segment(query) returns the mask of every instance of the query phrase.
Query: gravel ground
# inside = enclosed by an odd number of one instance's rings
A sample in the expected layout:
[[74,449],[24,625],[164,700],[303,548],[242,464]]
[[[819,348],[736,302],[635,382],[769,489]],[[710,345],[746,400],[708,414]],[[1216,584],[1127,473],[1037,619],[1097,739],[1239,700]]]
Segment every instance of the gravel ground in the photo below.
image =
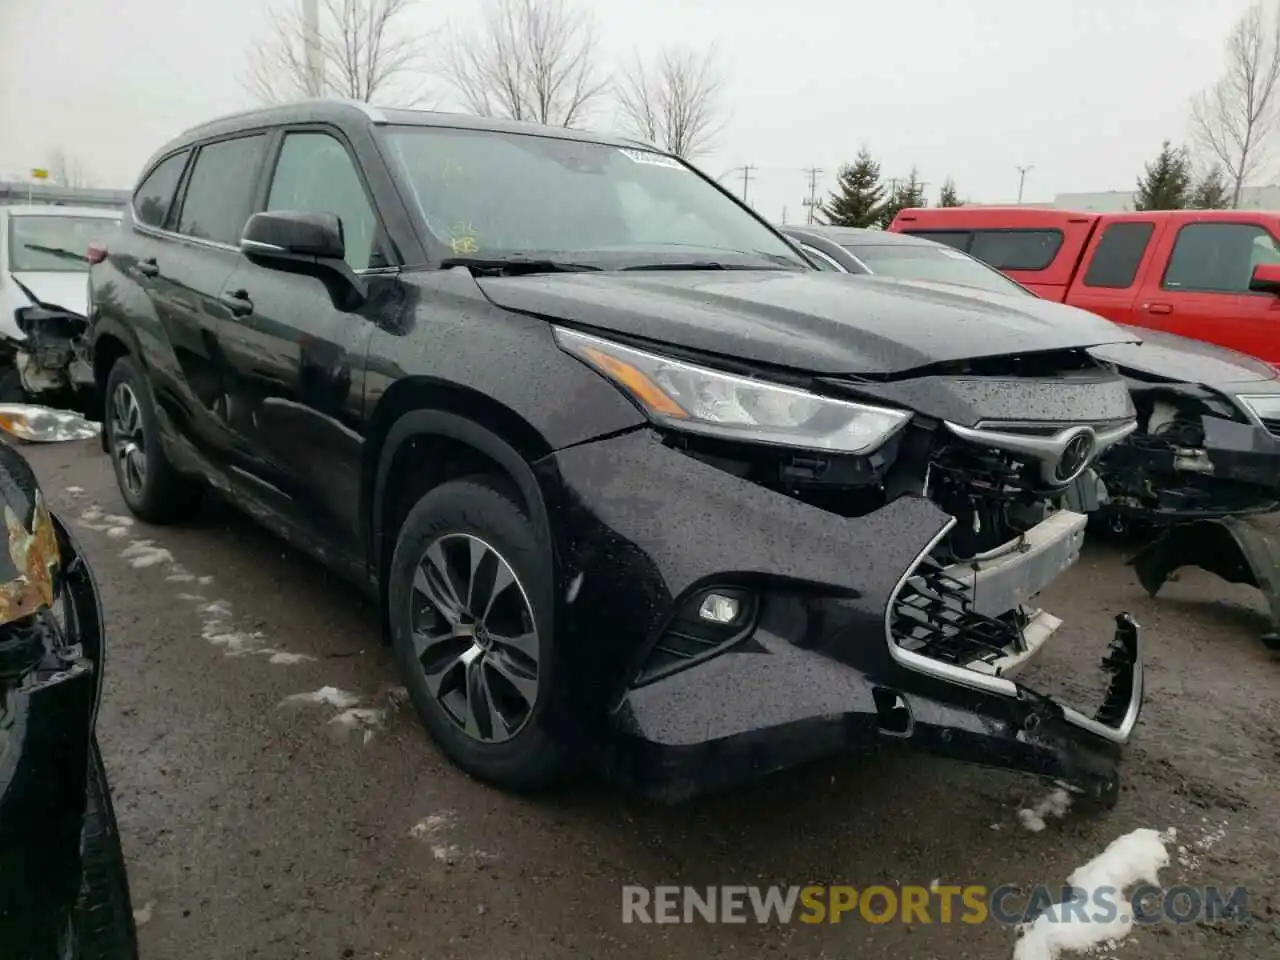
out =
[[[223,505],[213,504],[186,526],[161,529],[127,521],[106,460],[91,441],[25,448],[55,508],[77,531],[103,590],[110,640],[100,731],[130,866],[144,958],[563,958],[610,957],[984,958],[1013,956],[1015,933],[998,925],[868,924],[857,918],[823,925],[626,925],[620,919],[624,884],[985,884],[1058,885],[1114,838],[1137,827],[1177,828],[1163,884],[1247,886],[1254,922],[1145,927],[1099,956],[1257,959],[1280,956],[1280,833],[1275,796],[1280,763],[1276,682],[1280,664],[1256,639],[1264,624],[1258,594],[1188,570],[1154,602],[1144,596],[1114,543],[1090,542],[1080,563],[1056,584],[1044,605],[1069,621],[1036,671],[1036,680],[1083,699],[1091,693],[1071,679],[1106,644],[1115,612],[1130,609],[1148,630],[1148,701],[1126,764],[1123,790],[1115,811],[1102,816],[1069,815],[1034,833],[1020,827],[1016,811],[1046,794],[1036,781],[894,751],[863,760],[838,760],[786,774],[734,794],[669,808],[651,806],[602,783],[582,783],[556,798],[513,798],[471,781],[446,762],[395,695],[397,679],[371,610],[354,590]],[[326,686],[360,697],[356,704],[285,703]]]

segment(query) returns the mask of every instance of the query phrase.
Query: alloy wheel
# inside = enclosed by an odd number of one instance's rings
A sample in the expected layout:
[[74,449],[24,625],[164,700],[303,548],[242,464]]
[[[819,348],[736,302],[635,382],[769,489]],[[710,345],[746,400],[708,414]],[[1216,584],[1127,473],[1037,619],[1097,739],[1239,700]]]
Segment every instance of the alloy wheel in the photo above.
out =
[[410,624],[414,657],[432,697],[450,719],[470,737],[480,742],[495,743],[513,738],[529,720],[537,700],[539,685],[539,643],[533,610],[525,590],[513,568],[494,546],[471,534],[449,534],[432,541],[416,565],[410,599]]
[[132,495],[138,498],[143,493],[146,477],[145,441],[141,411],[137,396],[129,382],[121,382],[115,388],[112,399],[111,414],[111,435],[113,456],[121,480]]

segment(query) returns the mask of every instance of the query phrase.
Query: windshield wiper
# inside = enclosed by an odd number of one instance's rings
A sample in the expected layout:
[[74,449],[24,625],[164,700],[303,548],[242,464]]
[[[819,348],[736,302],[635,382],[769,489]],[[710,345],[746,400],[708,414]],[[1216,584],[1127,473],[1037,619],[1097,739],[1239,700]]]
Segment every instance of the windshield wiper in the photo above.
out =
[[779,268],[772,266],[751,265],[743,264],[728,264],[717,261],[708,261],[660,262],[631,265],[620,268],[625,271],[701,271],[724,270],[774,270]]
[[23,243],[23,248],[55,256],[72,259],[87,263],[88,259],[85,255],[66,248],[45,246],[35,244]]
[[459,266],[466,267],[474,273],[496,276],[506,276],[546,273],[592,272],[601,270],[599,266],[581,263],[542,258],[493,258],[459,256],[446,258],[441,261],[441,267],[446,269]]

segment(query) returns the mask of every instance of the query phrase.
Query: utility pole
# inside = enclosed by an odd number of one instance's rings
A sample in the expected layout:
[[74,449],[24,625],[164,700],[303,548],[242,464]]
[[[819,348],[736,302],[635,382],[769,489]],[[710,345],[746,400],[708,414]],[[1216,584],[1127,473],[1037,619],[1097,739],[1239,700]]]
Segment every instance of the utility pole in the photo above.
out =
[[1026,175],[1030,170],[1034,169],[1034,165],[1026,165],[1015,168],[1020,172],[1019,185],[1017,197],[1017,203],[1020,205],[1023,199],[1023,191]]
[[752,171],[756,169],[753,165],[747,164],[742,167],[742,197],[744,204],[748,202],[748,185],[752,177]]
[[784,205],[782,210],[781,225],[787,225],[787,219],[788,207]]
[[817,179],[824,172],[821,168],[813,167],[806,170],[809,175],[809,196],[803,203],[807,210],[806,223],[811,225],[815,223],[815,214],[819,204],[817,197]]
[[319,9],[318,0],[302,0],[302,18],[305,59],[307,95],[317,98],[324,96],[323,71],[323,63],[320,44]]

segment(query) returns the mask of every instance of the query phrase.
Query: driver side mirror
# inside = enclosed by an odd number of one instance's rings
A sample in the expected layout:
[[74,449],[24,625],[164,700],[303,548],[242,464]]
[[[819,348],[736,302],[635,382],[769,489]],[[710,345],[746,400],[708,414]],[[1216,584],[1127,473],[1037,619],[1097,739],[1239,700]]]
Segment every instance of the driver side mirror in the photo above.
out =
[[240,251],[250,261],[265,268],[314,276],[323,281],[338,308],[347,311],[357,309],[368,298],[366,283],[346,264],[343,227],[339,217],[331,213],[299,211],[270,211],[253,214],[245,226],[240,243]]
[[1280,264],[1258,264],[1254,268],[1249,285],[1250,291],[1280,296]]

